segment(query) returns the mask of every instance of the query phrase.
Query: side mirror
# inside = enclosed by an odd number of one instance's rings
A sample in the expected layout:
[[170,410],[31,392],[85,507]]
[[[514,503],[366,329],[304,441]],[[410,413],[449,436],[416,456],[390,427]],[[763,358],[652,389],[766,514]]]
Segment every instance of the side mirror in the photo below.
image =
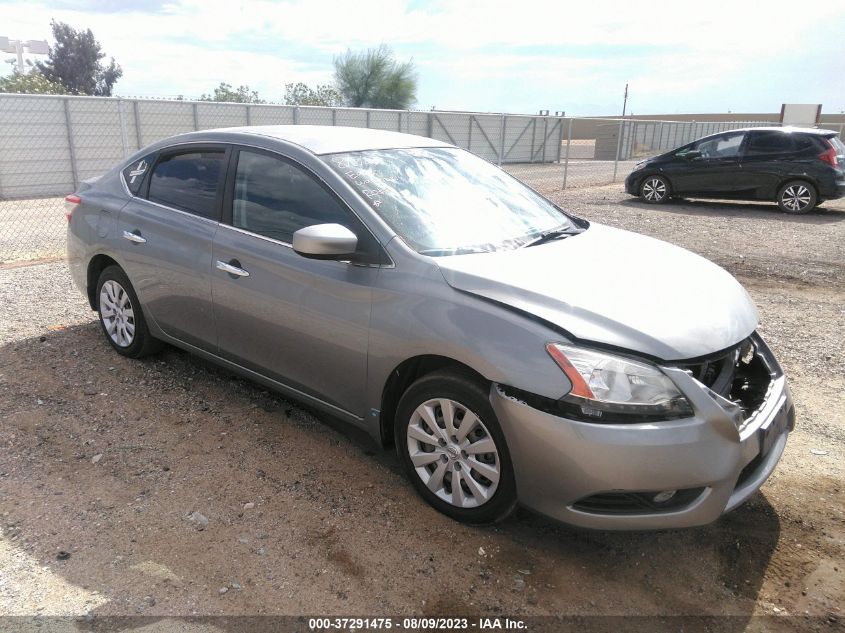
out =
[[338,259],[344,256],[350,256],[355,253],[357,246],[357,236],[347,228],[338,224],[319,224],[302,228],[293,234],[293,250],[304,257],[319,259]]
[[690,150],[682,155],[684,159],[691,160],[701,158],[702,154],[700,150]]

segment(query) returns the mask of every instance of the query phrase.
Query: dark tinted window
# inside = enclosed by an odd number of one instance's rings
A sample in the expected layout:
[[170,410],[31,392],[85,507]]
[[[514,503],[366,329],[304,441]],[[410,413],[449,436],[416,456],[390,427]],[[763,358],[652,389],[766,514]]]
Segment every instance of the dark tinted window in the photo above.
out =
[[355,232],[355,227],[348,211],[310,175],[295,166],[271,156],[241,150],[239,155],[233,199],[232,218],[233,226],[288,243],[292,243],[292,236],[295,231],[314,224],[335,223],[346,226]]
[[753,132],[746,150],[746,155],[776,154],[794,152],[793,136],[782,132],[770,131],[765,132]]
[[224,151],[192,151],[166,156],[157,163],[152,174],[148,196],[149,200],[190,212],[207,218],[218,219],[217,190],[223,170]]
[[802,134],[793,134],[794,151],[798,152],[817,151],[823,151],[827,147],[823,147],[820,141],[820,138],[812,135]]
[[152,161],[155,155],[149,155],[137,161],[134,161],[123,170],[123,176],[127,187],[133,195],[137,195]]

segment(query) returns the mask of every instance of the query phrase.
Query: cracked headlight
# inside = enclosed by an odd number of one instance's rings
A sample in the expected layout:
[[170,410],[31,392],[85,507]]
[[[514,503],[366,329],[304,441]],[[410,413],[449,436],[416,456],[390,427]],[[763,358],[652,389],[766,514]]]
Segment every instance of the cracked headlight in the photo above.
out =
[[693,412],[689,402],[672,382],[656,365],[611,354],[560,343],[549,343],[545,348],[572,383],[572,390],[559,401],[566,413],[573,414],[582,419],[599,422],[630,422],[664,420],[691,416]]

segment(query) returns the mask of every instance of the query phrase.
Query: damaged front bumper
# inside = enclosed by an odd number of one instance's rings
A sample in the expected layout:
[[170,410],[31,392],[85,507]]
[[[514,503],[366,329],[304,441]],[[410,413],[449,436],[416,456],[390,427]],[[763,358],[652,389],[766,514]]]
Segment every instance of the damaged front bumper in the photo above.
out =
[[788,434],[794,426],[794,408],[785,378],[763,340],[754,335],[755,350],[772,372],[752,411],[738,416],[736,406],[698,380],[690,369],[678,366],[662,368],[691,402],[695,416],[673,421],[626,424],[600,424],[574,420],[531,406],[498,385],[492,387],[490,399],[505,434],[515,472],[519,500],[524,506],[569,524],[594,529],[657,529],[687,527],[708,524],[745,501],[768,479],[782,455]]

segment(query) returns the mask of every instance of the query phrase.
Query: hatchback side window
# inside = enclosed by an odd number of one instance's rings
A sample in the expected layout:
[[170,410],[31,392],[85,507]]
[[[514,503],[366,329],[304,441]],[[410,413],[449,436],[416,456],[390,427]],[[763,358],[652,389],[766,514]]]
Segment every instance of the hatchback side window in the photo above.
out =
[[225,155],[222,150],[212,151],[192,151],[166,155],[157,162],[151,175],[148,196],[149,200],[211,219],[219,220],[218,190],[221,180]]
[[745,154],[750,156],[757,155],[783,154],[794,151],[794,145],[792,135],[781,132],[770,131],[752,133]]
[[291,244],[294,231],[315,224],[334,223],[341,224],[354,231],[356,227],[348,211],[309,174],[291,164],[268,155],[241,150],[238,157],[232,204],[232,226]]

